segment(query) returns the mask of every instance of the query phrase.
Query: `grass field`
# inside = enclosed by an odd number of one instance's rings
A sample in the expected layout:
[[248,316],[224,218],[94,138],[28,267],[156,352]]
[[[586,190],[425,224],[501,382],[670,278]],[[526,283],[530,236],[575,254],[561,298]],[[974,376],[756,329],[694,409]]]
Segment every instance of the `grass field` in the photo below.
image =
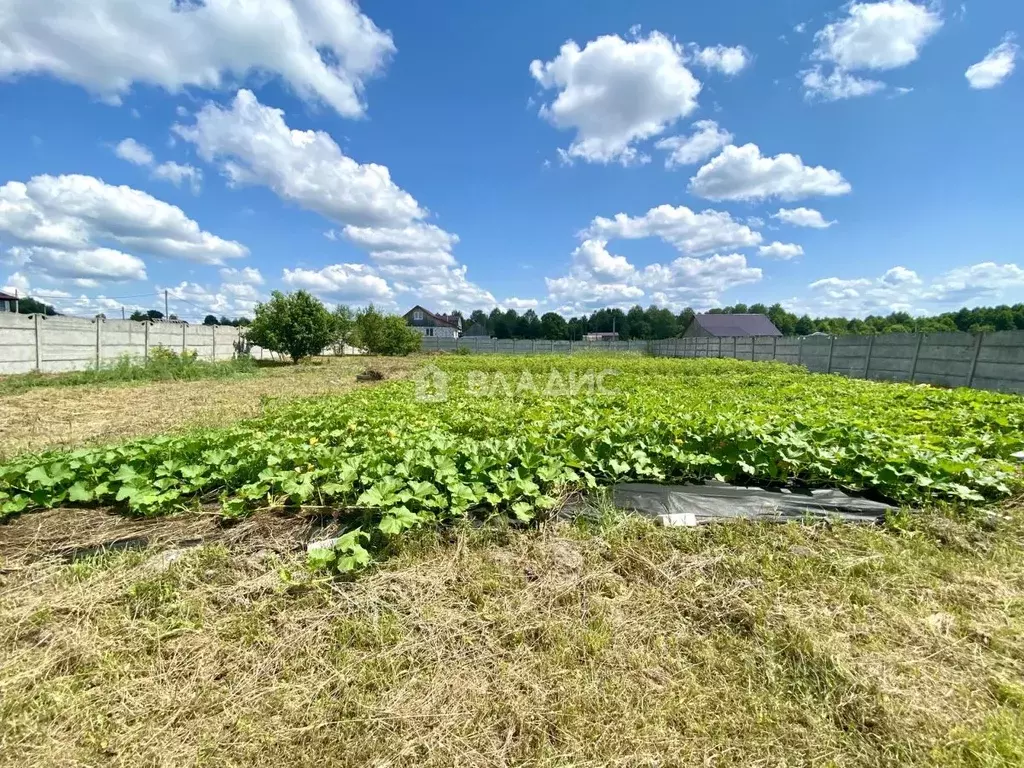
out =
[[[329,374],[286,368],[256,379],[311,398],[262,405],[258,397],[195,417],[125,432],[126,437],[174,428],[176,435],[81,452],[77,478],[61,477],[70,460],[59,453],[15,460],[0,468],[2,477],[23,479],[40,465],[54,483],[29,490],[31,503],[0,530],[0,765],[838,765],[1018,765],[1024,763],[1024,529],[1019,472],[1007,459],[1019,446],[1024,398],[858,382],[759,363],[615,358],[607,391],[548,389],[552,365],[564,376],[609,367],[609,359],[441,357],[426,359],[447,376],[444,399],[421,401],[406,364],[387,381],[346,394],[354,369],[315,392],[303,378]],[[633,478],[648,480],[714,477],[769,484],[838,485],[900,500],[906,509],[879,527],[749,523],[666,530],[622,515],[602,502],[599,522],[520,524],[573,490]],[[34,512],[82,480],[139,488],[158,481],[172,471],[200,464],[210,484],[135,509],[152,517],[114,515],[94,503]],[[339,579],[305,561],[304,541],[358,525],[373,535],[363,543],[374,560],[355,577]],[[117,390],[145,402],[147,386]]]

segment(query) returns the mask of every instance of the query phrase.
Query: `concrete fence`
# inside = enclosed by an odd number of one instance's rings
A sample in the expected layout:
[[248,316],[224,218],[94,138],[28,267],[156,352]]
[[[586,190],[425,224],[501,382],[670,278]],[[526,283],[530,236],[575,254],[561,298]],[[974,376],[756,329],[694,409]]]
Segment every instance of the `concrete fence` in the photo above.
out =
[[976,334],[957,332],[921,334],[889,334],[876,336],[713,338],[679,338],[652,342],[652,353],[658,356],[681,357],[723,357],[747,360],[774,360],[802,366],[813,372],[832,373],[857,378],[931,384],[950,387],[960,386],[1024,394],[1024,331],[1004,331]]
[[[206,326],[172,322],[140,322],[120,320],[89,320],[70,317],[0,313],[0,374],[16,374],[36,371],[48,373],[90,369],[112,364],[125,356],[141,360],[148,359],[151,349],[162,347],[178,352],[194,351],[200,360],[231,360],[238,351],[239,329],[228,326]],[[254,357],[271,359],[273,353],[254,347],[251,351]]]

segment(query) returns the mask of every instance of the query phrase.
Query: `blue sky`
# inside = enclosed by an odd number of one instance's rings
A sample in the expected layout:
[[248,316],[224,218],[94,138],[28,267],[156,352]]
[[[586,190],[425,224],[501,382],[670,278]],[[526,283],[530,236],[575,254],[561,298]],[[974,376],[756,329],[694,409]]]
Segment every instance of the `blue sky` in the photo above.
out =
[[1024,8],[1017,0],[929,3],[907,0],[846,4],[812,0],[681,2],[352,3],[347,0],[252,0],[241,15],[229,1],[13,0],[0,26],[0,136],[6,149],[0,180],[0,286],[46,296],[62,310],[81,315],[160,305],[165,288],[181,317],[245,314],[273,289],[307,288],[331,303],[376,304],[402,311],[417,302],[435,310],[509,307],[574,314],[609,305],[694,306],[781,301],[793,311],[850,316],[901,309],[917,313],[1024,300],[1020,223],[1024,202],[1024,77],[1016,70]]

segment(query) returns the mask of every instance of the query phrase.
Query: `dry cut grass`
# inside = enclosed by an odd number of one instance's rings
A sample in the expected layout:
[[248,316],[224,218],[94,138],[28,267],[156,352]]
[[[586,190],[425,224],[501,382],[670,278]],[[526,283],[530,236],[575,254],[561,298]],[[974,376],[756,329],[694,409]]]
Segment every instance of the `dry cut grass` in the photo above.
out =
[[294,535],[254,527],[253,536],[217,534],[205,521],[153,521],[152,526],[197,525],[210,535],[202,546],[167,551],[160,546],[75,559],[48,556],[44,525],[29,515],[9,525],[0,596],[0,763],[6,766],[511,766],[711,765],[716,766],[1007,766],[1024,764],[1024,518],[1019,509],[981,525],[927,514],[903,530],[738,523],[691,529],[661,529],[613,516],[593,531],[558,523],[534,532],[484,528],[425,534],[352,583],[317,580],[304,571]]
[[43,387],[0,397],[0,422],[3,426],[3,438],[0,442],[0,460],[24,452],[106,443],[197,426],[213,426],[260,415],[268,399],[286,399],[344,392],[362,384],[355,381],[356,374],[368,367],[376,368],[391,377],[406,375],[417,364],[413,358],[346,357],[321,359],[307,364],[264,368],[255,375],[241,378],[65,387]]

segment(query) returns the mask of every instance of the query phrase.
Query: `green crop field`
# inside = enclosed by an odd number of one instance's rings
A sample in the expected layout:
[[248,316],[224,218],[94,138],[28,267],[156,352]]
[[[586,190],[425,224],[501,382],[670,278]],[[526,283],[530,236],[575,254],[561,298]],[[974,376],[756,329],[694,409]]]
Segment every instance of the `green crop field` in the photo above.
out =
[[[92,420],[59,432],[64,451],[13,450],[0,470],[0,761],[16,768],[44,765],[394,765],[964,766],[1024,765],[1024,515],[1020,464],[1024,398],[966,390],[953,391],[815,375],[782,364],[614,356],[450,356],[345,360],[275,369],[231,380],[49,388],[0,395],[17,446],[51,445],[65,414],[78,407]],[[710,478],[774,487],[836,487],[896,504],[884,525],[746,521],[667,529],[615,509],[601,488],[623,480],[682,481]],[[548,522],[546,513],[589,493],[594,515]],[[357,383],[354,375],[368,365],[386,372],[384,382]],[[32,434],[16,432],[38,410]],[[337,543],[306,552],[313,539]]]
[[215,503],[223,516],[237,518],[265,508],[310,507],[344,510],[350,530],[335,550],[319,553],[325,565],[348,571],[370,561],[366,544],[402,534],[407,529],[469,515],[510,515],[526,523],[570,492],[626,480],[675,481],[711,478],[744,483],[843,488],[907,505],[993,501],[1010,495],[1021,481],[1009,454],[1022,449],[1024,398],[967,390],[952,391],[812,375],[791,366],[719,360],[664,360],[636,357],[585,356],[516,358],[444,356],[414,378],[335,397],[296,402],[235,426],[139,440],[116,446],[20,457],[0,468],[0,515],[66,505],[117,505],[136,515],[153,515]]

